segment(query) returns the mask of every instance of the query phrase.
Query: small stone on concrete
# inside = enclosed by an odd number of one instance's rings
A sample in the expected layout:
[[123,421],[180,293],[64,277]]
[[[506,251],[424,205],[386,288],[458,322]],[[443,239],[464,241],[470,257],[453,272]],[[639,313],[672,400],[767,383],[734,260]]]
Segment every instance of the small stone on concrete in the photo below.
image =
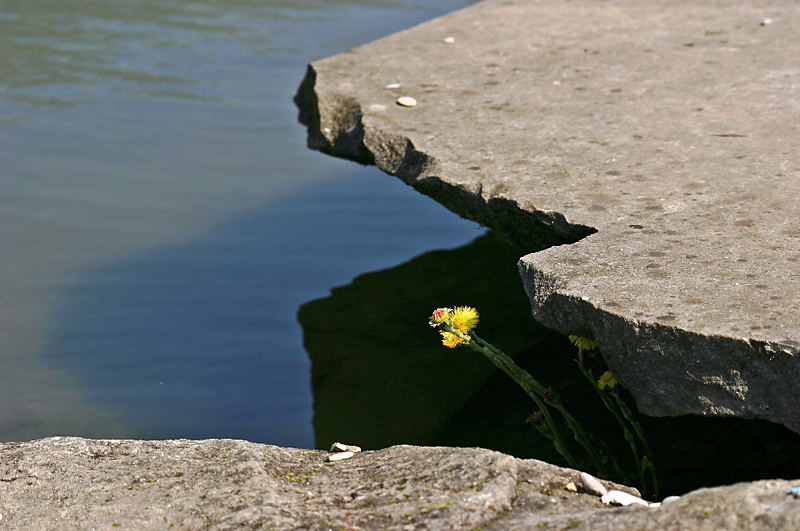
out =
[[639,505],[648,506],[651,504],[640,498],[624,492],[616,490],[610,490],[601,499],[602,503],[609,505],[619,505],[626,506],[635,504]]
[[353,457],[355,453],[351,451],[345,451],[343,452],[335,453],[328,456],[327,461],[330,462],[334,462],[349,459]]
[[417,100],[412,97],[406,96],[402,96],[397,99],[397,104],[406,107],[413,107],[417,105]]
[[585,472],[581,472],[580,476],[583,489],[587,492],[599,496],[604,496],[608,491],[604,485],[595,477]]

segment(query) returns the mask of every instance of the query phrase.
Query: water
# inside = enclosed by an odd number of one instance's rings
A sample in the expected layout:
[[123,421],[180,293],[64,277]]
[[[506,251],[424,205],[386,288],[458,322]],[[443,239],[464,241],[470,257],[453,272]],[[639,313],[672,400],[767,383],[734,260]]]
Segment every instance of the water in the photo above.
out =
[[0,392],[0,440],[18,440],[58,434],[104,437],[232,437],[299,446],[314,445],[309,364],[296,318],[297,307],[364,272],[394,265],[427,250],[460,245],[481,234],[476,225],[460,219],[373,168],[365,168],[309,152],[291,100],[309,61],[333,54],[468,4],[464,1],[264,1],[260,0],[139,2],[7,0],[0,5],[0,315],[0,354],[3,370]]

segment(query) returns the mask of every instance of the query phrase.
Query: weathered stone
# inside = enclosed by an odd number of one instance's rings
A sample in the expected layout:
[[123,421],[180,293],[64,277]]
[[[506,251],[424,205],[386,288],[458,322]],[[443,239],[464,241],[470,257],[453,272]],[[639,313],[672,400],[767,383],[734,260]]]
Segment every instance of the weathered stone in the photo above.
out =
[[[55,437],[31,442],[0,444],[0,507],[3,529],[82,529],[93,528],[150,529],[249,528],[282,529],[392,529],[415,528],[446,529],[534,529],[547,523],[547,528],[606,529],[796,529],[800,524],[800,501],[788,494],[792,485],[789,481],[762,481],[695,491],[659,508],[605,508],[597,496],[564,490],[565,483],[579,479],[579,473],[534,460],[523,460],[489,450],[457,448],[400,446],[359,453],[355,458],[332,465],[325,462],[326,452],[286,448],[234,440],[172,441],[95,440]],[[605,486],[638,495],[635,490],[604,481]]]
[[[536,320],[565,333],[583,329],[598,339],[609,367],[635,397],[640,410],[651,415],[695,414],[765,418],[800,432],[800,353],[800,204],[796,196],[800,165],[800,106],[798,97],[800,4],[785,0],[763,5],[737,0],[721,6],[678,0],[645,3],[627,0],[597,3],[592,0],[524,2],[490,0],[311,65],[296,98],[313,149],[379,166],[464,216],[506,233],[533,252],[520,259],[520,269]],[[426,101],[412,112],[390,104],[384,112],[369,111],[370,103],[391,103],[394,96],[382,87],[394,81]],[[452,46],[440,44],[447,35],[456,39]]]

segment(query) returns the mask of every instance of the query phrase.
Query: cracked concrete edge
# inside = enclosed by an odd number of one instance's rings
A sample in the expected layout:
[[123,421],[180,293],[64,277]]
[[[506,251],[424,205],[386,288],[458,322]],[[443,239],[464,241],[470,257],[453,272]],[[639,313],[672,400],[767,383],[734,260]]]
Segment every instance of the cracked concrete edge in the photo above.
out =
[[[774,382],[783,380],[788,388],[798,379],[794,351],[783,345],[749,339],[700,334],[657,323],[640,322],[599,308],[573,293],[553,275],[531,263],[531,255],[526,255],[518,263],[525,290],[531,301],[534,318],[546,326],[566,334],[582,330],[599,341],[605,362],[627,389],[632,390],[640,412],[655,416],[694,414],[765,419],[780,423],[800,434],[800,421],[795,414],[796,406],[794,398],[783,393]],[[695,353],[681,371],[675,371],[675,364],[685,362],[687,352]]]
[[299,121],[308,128],[308,148],[367,165],[374,165],[386,173],[397,177],[420,192],[432,198],[458,215],[490,227],[527,249],[541,250],[556,245],[575,242],[597,231],[593,227],[572,223],[559,212],[538,210],[531,205],[522,206],[515,200],[486,192],[479,186],[475,190],[449,184],[441,175],[438,161],[417,149],[409,138],[374,127],[365,119],[360,103],[353,98],[325,89],[313,64],[311,63],[294,99],[299,111]]
[[[436,159],[417,149],[409,138],[374,127],[356,99],[327,88],[314,64],[310,64],[294,100],[299,110],[299,121],[307,127],[309,148],[334,156],[376,166],[383,171],[400,179],[462,217],[475,221],[502,234],[531,253],[520,258],[518,265],[535,320],[562,333],[588,330],[600,342],[605,361],[635,398],[639,411],[654,416],[697,415],[757,418],[777,422],[800,434],[800,420],[796,415],[793,397],[779,391],[774,381],[784,381],[789,389],[800,379],[800,366],[796,363],[797,349],[784,344],[698,333],[657,323],[644,322],[617,315],[582,300],[554,281],[555,276],[547,275],[540,259],[543,250],[577,242],[597,232],[596,228],[570,222],[562,213],[546,211],[482,189],[480,185],[472,189],[450,184]],[[676,372],[674,364],[688,358],[696,360],[691,366]]]

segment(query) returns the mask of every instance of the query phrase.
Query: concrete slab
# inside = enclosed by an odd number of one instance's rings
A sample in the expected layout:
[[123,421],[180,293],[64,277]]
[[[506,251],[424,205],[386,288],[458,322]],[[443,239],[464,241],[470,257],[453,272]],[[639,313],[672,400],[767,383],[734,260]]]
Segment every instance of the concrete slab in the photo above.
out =
[[[800,359],[800,154],[800,4],[781,0],[764,7],[742,0],[702,3],[687,1],[488,1],[311,65],[296,98],[312,147],[335,155],[375,164],[459,213],[508,234],[533,252],[520,259],[520,269],[536,319],[565,333],[585,329],[598,339],[608,364],[635,397],[640,410],[651,415],[692,414],[750,416],[772,420],[800,433]],[[396,105],[399,96],[415,97],[416,107]]]

